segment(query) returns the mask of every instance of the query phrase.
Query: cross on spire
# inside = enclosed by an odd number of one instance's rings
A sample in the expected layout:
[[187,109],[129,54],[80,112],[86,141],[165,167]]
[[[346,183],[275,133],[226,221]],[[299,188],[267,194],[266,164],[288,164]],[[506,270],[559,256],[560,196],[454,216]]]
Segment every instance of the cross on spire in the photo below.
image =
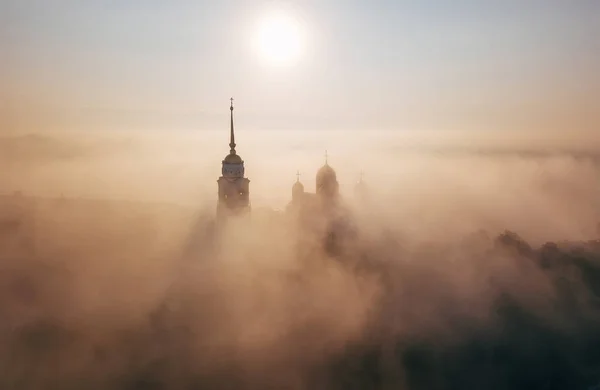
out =
[[233,102],[234,100],[232,96],[230,99],[231,104],[230,107],[231,116],[230,131],[230,145],[229,143],[230,149],[230,154],[236,154],[235,147],[236,147],[235,140],[234,131],[233,110]]
[[298,169],[296,176],[297,176],[297,182],[299,182],[300,173]]
[[326,149],[325,152],[325,164],[328,164],[328,153]]

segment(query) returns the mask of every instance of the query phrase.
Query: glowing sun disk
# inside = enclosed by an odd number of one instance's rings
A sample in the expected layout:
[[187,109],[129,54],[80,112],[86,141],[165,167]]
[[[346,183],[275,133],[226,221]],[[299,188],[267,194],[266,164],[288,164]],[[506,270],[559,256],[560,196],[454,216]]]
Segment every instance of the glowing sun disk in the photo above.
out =
[[303,42],[302,32],[299,24],[293,19],[284,14],[273,14],[263,20],[259,26],[256,43],[260,54],[263,59],[272,64],[280,64],[292,62],[298,58],[302,50]]

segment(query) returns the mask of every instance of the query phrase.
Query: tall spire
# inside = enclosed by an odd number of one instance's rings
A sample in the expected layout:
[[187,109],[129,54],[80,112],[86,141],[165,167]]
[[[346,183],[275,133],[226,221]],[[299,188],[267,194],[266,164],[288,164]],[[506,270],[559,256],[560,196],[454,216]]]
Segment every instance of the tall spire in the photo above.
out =
[[328,153],[326,149],[325,152],[325,165],[328,165]]
[[231,105],[230,106],[231,117],[230,132],[230,144],[229,142],[230,150],[230,154],[236,154],[235,147],[236,147],[235,140],[234,131],[233,110],[234,110],[233,103],[234,98],[230,98]]

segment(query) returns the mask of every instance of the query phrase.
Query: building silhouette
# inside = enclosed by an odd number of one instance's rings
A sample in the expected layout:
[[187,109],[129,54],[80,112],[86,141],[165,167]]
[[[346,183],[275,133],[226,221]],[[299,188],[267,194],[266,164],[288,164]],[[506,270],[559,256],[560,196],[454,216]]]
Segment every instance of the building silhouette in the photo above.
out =
[[233,98],[231,98],[230,113],[230,153],[222,160],[222,174],[217,181],[218,185],[218,193],[217,218],[220,220],[227,217],[241,215],[249,213],[251,209],[249,194],[249,186],[250,180],[245,177],[244,160],[236,153],[233,112]]
[[[292,214],[300,213],[303,220],[311,220],[332,217],[344,208],[342,205],[336,171],[329,163],[326,151],[325,158],[325,163],[317,172],[315,178],[315,193],[306,192],[304,185],[300,182],[300,172],[297,173],[297,179],[292,188],[292,198],[285,211]],[[245,177],[244,161],[237,153],[236,149],[233,113],[234,109],[232,97],[230,108],[230,152],[222,161],[222,174],[217,181],[218,187],[217,220],[223,220],[233,216],[248,215],[251,210],[249,187],[250,180]],[[361,188],[361,194],[366,193],[366,187],[361,178],[357,188]]]
[[320,213],[325,211],[334,209],[338,205],[340,200],[339,191],[339,184],[337,180],[337,175],[334,169],[329,165],[327,154],[325,155],[325,163],[317,172],[315,179],[315,184],[316,192],[312,193],[306,192],[304,186],[299,179],[299,171],[297,174],[297,179],[292,188],[292,199],[287,207],[287,212],[300,212],[305,213],[311,211]]

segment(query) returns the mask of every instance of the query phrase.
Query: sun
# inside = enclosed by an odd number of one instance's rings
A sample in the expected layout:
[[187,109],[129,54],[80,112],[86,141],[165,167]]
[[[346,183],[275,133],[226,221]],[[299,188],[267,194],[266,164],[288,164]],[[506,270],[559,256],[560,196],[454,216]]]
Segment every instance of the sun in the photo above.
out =
[[262,21],[258,25],[255,44],[259,55],[263,60],[272,65],[284,65],[293,63],[297,61],[302,53],[304,42],[304,35],[300,23],[295,19],[289,15],[282,12],[274,12],[264,17]]

